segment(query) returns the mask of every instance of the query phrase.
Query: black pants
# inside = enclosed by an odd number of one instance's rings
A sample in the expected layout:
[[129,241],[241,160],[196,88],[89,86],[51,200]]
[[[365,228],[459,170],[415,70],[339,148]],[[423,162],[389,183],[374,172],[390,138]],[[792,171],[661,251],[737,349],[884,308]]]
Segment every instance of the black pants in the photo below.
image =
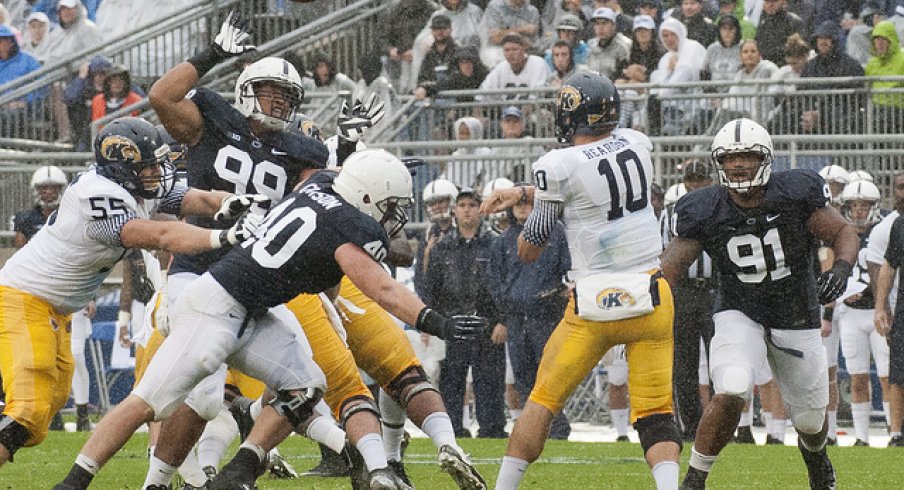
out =
[[673,290],[675,310],[674,329],[674,350],[673,383],[676,404],[683,436],[687,440],[693,440],[702,414],[702,406],[698,392],[699,379],[698,375],[700,350],[700,338],[704,340],[706,351],[702,354],[708,356],[709,345],[714,333],[714,326],[712,316],[714,292],[707,283],[693,279],[689,279],[678,284]]
[[506,421],[504,411],[505,371],[505,354],[504,345],[495,345],[487,337],[476,341],[468,342],[447,341],[446,346],[446,357],[442,364],[439,386],[442,398],[456,433],[462,431],[462,422],[464,399],[468,367],[472,368],[474,394],[476,401],[476,417],[480,427],[477,437],[507,437],[504,430]]
[[[509,353],[515,380],[515,387],[522,401],[526,402],[535,383],[538,369],[544,348],[548,340],[559,321],[561,316],[551,318],[533,315],[524,315],[514,319],[510,319],[508,326],[508,341]],[[555,439],[567,439],[571,431],[570,424],[562,411],[553,419],[548,436]]]

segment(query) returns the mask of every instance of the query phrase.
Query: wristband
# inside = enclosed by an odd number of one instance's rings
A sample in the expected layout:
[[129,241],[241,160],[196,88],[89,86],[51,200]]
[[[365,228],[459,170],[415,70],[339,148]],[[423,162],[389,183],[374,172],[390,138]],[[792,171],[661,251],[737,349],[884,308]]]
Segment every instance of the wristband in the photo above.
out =
[[119,325],[129,325],[131,318],[131,313],[126,311],[119,311],[117,317],[116,323]]
[[834,307],[824,307],[823,311],[822,318],[825,321],[831,322],[833,318],[834,311]]
[[847,261],[842,259],[834,260],[833,266],[831,270],[840,276],[845,279],[851,275],[853,267],[852,264]]
[[420,331],[443,339],[445,338],[446,328],[446,319],[441,315],[428,307],[424,307],[419,313],[415,324],[415,328]]
[[210,70],[225,59],[221,52],[215,49],[212,46],[205,49],[186,60],[189,63],[193,65],[196,70],[198,78],[201,78]]
[[229,244],[228,237],[228,230],[212,230],[209,235],[210,245],[211,249],[215,250],[223,247]]

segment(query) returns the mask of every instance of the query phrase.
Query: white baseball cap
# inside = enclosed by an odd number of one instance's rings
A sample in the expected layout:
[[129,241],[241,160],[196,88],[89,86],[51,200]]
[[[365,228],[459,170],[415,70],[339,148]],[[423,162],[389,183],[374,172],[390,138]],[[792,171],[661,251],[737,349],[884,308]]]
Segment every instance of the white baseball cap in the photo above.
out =
[[592,19],[606,19],[611,21],[616,23],[617,15],[613,9],[605,7],[602,7],[595,10],[592,15]]
[[58,8],[62,7],[75,8],[80,4],[79,0],[60,0],[57,6]]
[[652,17],[648,15],[635,15],[633,23],[633,29],[631,30],[644,29],[655,30],[656,26],[654,21]]

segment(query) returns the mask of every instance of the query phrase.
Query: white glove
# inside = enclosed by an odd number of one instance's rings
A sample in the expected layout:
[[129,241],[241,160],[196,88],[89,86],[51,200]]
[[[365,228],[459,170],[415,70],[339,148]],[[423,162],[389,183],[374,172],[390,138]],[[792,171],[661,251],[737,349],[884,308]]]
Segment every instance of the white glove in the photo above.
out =
[[255,45],[243,45],[250,35],[246,22],[242,21],[234,12],[230,12],[222,24],[219,32],[214,40],[213,47],[222,57],[236,56],[255,49]]
[[235,245],[244,241],[253,236],[258,227],[263,220],[263,216],[257,213],[245,212],[232,227],[227,230],[212,230],[210,236],[211,248],[216,249],[228,245]]
[[230,221],[241,215],[255,204],[259,204],[263,208],[269,208],[270,202],[270,198],[261,194],[240,194],[228,197],[223,200],[219,209],[213,216],[214,220],[219,222]]
[[117,319],[115,323],[118,339],[122,347],[128,348],[132,342],[130,337],[131,333],[130,334],[131,313],[124,311],[118,311]]
[[360,140],[365,130],[377,124],[385,116],[384,103],[376,94],[371,94],[363,104],[360,100],[356,100],[354,105],[350,110],[345,100],[338,119],[339,131],[340,136],[347,140],[356,142]]

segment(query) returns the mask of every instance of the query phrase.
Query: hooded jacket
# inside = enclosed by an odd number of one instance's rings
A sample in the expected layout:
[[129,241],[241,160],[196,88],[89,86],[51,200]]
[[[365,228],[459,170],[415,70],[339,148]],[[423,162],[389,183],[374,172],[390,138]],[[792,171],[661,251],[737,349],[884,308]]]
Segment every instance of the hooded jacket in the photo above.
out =
[[447,16],[451,20],[452,30],[452,36],[456,43],[462,46],[480,46],[480,25],[483,15],[483,10],[477,5],[466,0],[461,0],[457,8],[451,8],[447,1],[441,1],[442,8],[434,13],[433,17],[440,14]]
[[[662,36],[662,31],[667,30],[676,34],[679,40],[677,50],[673,51],[668,50],[660,59],[656,70],[651,75],[649,80],[653,83],[679,83],[699,80],[706,54],[706,49],[698,42],[688,39],[685,26],[678,20],[674,18],[666,18],[659,29],[659,42],[665,46]],[[677,62],[673,70],[669,70],[670,59],[674,56],[678,56]],[[661,88],[657,92],[662,95],[672,93],[675,89]]]
[[[92,121],[104,117],[108,112],[112,112],[124,107],[134,104],[142,100],[143,96],[131,90],[131,77],[127,69],[122,66],[116,66],[110,70],[103,84],[103,91],[94,96],[92,100]],[[124,80],[124,89],[126,92],[124,96],[118,97],[111,92],[111,79],[118,76]],[[130,113],[131,116],[136,117],[140,114],[137,110]]]
[[87,19],[84,7],[79,9],[78,17],[71,24],[63,25],[49,33],[46,41],[51,47],[47,55],[47,63],[51,64],[71,58],[72,56],[85,50],[99,46],[103,43],[103,36],[94,23]]
[[[10,27],[5,25],[0,25],[0,38],[9,38],[12,42],[12,47],[10,51],[10,56],[4,60],[0,60],[0,85],[10,82],[29,73],[40,69],[41,65],[33,56],[20,50],[14,33]],[[46,88],[29,93],[25,98],[26,102],[31,103],[42,98],[46,95]]]
[[[897,33],[894,24],[889,21],[882,21],[875,26],[872,32],[872,38],[883,37],[889,41],[889,50],[881,57],[876,54],[875,49],[871,49],[872,55],[866,66],[865,75],[870,76],[883,76],[904,75],[904,51],[901,50]],[[878,106],[892,106],[904,108],[904,94],[877,94],[872,95],[872,102]],[[904,88],[904,82],[886,82],[872,82],[872,88]]]
[[804,32],[804,23],[799,16],[785,10],[781,10],[775,15],[768,15],[762,12],[756,34],[756,41],[763,58],[771,61],[778,66],[784,66],[784,43],[791,34]]
[[[840,36],[841,32],[840,26],[830,21],[826,21],[816,28],[814,33],[815,37],[831,38],[833,41],[832,50],[826,55],[819,54],[809,61],[802,72],[802,78],[815,78],[824,77],[828,78],[847,77],[859,77],[864,75],[863,69],[858,62],[846,54],[841,48]],[[861,83],[840,84],[835,88],[859,88]],[[813,45],[817,44],[814,39]]]
[[[819,54],[806,63],[800,78],[864,77],[864,71],[858,62],[843,52],[840,46],[840,27],[829,20],[819,25],[814,32],[815,37],[833,38],[832,50],[826,55]],[[838,99],[830,97],[808,97],[803,104],[809,110],[818,110],[821,117],[817,133],[825,134],[852,133],[860,132],[862,120],[861,114],[862,98],[855,95],[847,99],[843,105],[838,103]],[[859,89],[863,87],[862,82],[840,82],[833,85],[799,85],[797,90],[818,90],[823,91],[837,89]],[[852,110],[851,104],[856,104],[856,110]]]
[[[452,158],[445,171],[440,177],[450,181],[461,187],[481,188],[482,184],[494,178],[487,175],[487,163],[480,159],[474,159],[474,157],[484,157],[489,158],[493,152],[489,147],[461,147],[452,153],[452,157],[465,157],[457,161]],[[460,126],[464,125],[468,128],[470,135],[469,140],[481,140],[485,138],[483,124],[479,119],[472,117],[461,117],[453,125],[453,134],[457,140],[461,140],[458,135]]]
[[[732,80],[741,67],[740,53],[741,27],[737,18],[733,15],[724,15],[719,22],[719,28],[725,23],[732,25],[735,29],[735,36],[728,44],[724,43],[720,35],[717,41],[707,47],[704,64],[704,73],[702,78],[717,81],[725,81]],[[726,91],[727,87],[721,91]]]
[[[449,67],[449,75],[445,80],[438,81],[436,91],[453,90],[476,90],[487,76],[488,72],[486,68],[481,61],[478,53],[477,48],[470,46],[458,48],[454,53]],[[466,76],[459,70],[459,62],[463,59],[470,60],[474,68],[472,76]],[[459,96],[456,100],[469,102],[473,100],[473,96]]]

